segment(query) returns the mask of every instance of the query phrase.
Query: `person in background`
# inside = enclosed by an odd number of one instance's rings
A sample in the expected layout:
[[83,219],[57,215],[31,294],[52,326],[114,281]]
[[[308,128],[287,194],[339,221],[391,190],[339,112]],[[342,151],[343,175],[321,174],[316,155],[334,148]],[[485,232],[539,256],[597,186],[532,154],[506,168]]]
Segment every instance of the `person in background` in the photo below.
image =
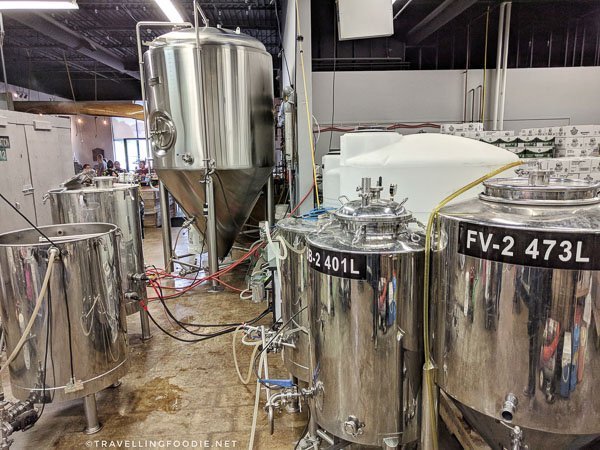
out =
[[115,161],[114,164],[113,171],[118,174],[118,173],[122,173],[126,171],[125,170],[121,168],[120,163],[119,161]]
[[141,161],[140,160],[138,169],[136,170],[136,174],[141,177],[145,177],[147,176],[149,172],[147,167],[146,166],[145,161]]
[[114,169],[114,164],[112,160],[108,160],[107,163],[107,168],[105,174],[107,176],[115,176]]
[[91,165],[86,163],[82,167],[82,171],[80,172],[86,172],[92,169]]
[[95,167],[97,177],[98,176],[103,176],[107,169],[107,164],[105,160],[104,159],[102,154],[98,154],[96,158],[96,163],[97,163]]

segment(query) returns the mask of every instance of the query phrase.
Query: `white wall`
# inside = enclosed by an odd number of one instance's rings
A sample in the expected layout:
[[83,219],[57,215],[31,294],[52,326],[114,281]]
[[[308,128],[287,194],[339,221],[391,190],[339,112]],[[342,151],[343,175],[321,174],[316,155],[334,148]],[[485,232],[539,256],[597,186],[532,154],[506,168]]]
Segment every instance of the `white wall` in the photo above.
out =
[[82,115],[71,116],[71,137],[74,157],[79,163],[83,164],[87,163],[93,165],[92,149],[96,148],[100,148],[104,149],[105,160],[114,159],[112,126],[110,118],[106,117],[98,117]]
[[[335,83],[335,124],[382,124],[420,122],[462,122],[465,85],[464,70],[452,71],[415,71],[337,72]],[[556,68],[510,69],[507,76],[505,115],[505,129],[516,129],[538,126],[552,126],[573,123],[579,124],[600,123],[600,67],[582,67],[578,68]],[[332,91],[332,72],[317,72],[312,74],[313,84],[313,113],[323,128],[331,123]],[[488,71],[485,122],[489,123],[494,80],[493,71]],[[468,73],[467,91],[482,83],[483,70],[473,70]],[[318,146],[318,159],[327,152],[329,145],[329,133],[322,133]],[[335,133],[331,148],[339,148],[339,133]],[[471,97],[468,101],[468,115],[471,110]],[[408,129],[401,133],[412,133]]]

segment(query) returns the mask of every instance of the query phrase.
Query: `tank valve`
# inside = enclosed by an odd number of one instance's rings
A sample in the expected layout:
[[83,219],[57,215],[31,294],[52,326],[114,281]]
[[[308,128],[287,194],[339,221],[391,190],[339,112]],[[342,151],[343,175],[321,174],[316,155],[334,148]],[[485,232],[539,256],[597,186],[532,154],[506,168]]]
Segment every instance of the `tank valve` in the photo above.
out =
[[148,276],[144,273],[136,273],[134,274],[130,274],[128,275],[129,279],[135,282],[144,282],[148,281]]
[[140,297],[137,292],[126,292],[124,295],[125,299],[129,301],[135,301],[140,300]]
[[517,397],[514,394],[510,393],[506,397],[501,411],[501,415],[503,420],[507,422],[512,422],[518,403]]
[[345,433],[351,435],[352,437],[356,437],[362,435],[364,431],[365,424],[358,419],[357,417],[353,416],[348,416],[347,420],[343,423],[343,429]]

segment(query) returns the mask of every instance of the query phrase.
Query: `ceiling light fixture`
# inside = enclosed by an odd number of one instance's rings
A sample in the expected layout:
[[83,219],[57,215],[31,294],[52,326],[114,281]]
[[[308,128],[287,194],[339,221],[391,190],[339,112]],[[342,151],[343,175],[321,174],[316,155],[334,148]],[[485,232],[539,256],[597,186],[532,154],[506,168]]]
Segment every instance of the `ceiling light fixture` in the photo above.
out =
[[44,9],[48,10],[50,9],[54,10],[79,9],[76,0],[0,0],[0,10],[17,10]]
[[182,23],[183,19],[182,17],[171,0],[154,0],[155,2],[160,8],[167,17],[170,22],[178,23]]

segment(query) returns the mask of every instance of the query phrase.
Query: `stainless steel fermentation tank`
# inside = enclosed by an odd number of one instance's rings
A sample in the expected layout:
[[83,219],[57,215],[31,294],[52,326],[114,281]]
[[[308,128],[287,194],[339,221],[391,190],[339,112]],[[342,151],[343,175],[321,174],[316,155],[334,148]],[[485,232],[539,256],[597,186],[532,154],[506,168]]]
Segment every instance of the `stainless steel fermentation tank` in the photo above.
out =
[[[144,83],[147,100],[147,120],[157,174],[168,190],[189,216],[196,218],[195,225],[203,234],[206,230],[206,214],[216,213],[216,244],[220,258],[225,256],[248,217],[272,171],[274,146],[272,58],[260,41],[241,33],[219,28],[195,28],[170,32],[152,41],[143,57]],[[205,186],[207,171],[210,176],[207,181],[215,186]]]
[[[86,413],[95,418],[95,393],[117,382],[126,373],[128,352],[125,315],[119,268],[118,228],[111,224],[90,223],[86,224],[69,224],[40,227],[44,234],[57,244],[61,255],[59,260],[54,263],[47,294],[24,346],[9,367],[12,395],[24,401],[32,394],[37,396],[37,403],[85,398]],[[11,354],[30,319],[46,273],[50,245],[33,228],[0,235],[0,313],[6,336],[7,354]]]
[[310,343],[308,309],[309,300],[308,277],[308,266],[306,258],[306,236],[317,231],[325,225],[323,221],[294,218],[281,219],[277,224],[278,233],[288,245],[287,256],[281,263],[281,276],[282,322],[285,323],[292,319],[292,323],[288,328],[293,331],[288,335],[288,343],[294,344],[293,348],[286,346],[283,350],[283,359],[286,367],[293,377],[305,382],[310,382]]
[[144,309],[140,307],[140,303],[147,300],[146,285],[142,278],[145,273],[142,238],[139,189],[137,184],[115,184],[113,177],[96,177],[93,186],[70,189],[62,188],[49,191],[53,222],[57,224],[66,223],[82,223],[97,222],[110,223],[118,226],[121,232],[120,245],[121,277],[126,300],[126,310],[128,314],[140,313],[142,329],[142,338],[147,339],[151,336],[148,317]]
[[444,243],[435,255],[433,268],[434,352],[439,387],[456,400],[467,419],[494,449],[506,448],[553,449],[579,448],[600,434],[600,271],[600,209],[599,184],[578,180],[550,179],[548,173],[532,172],[528,178],[494,179],[485,183],[485,191],[476,199],[446,207],[440,212],[440,225]]
[[358,444],[391,448],[417,441],[419,436],[421,381],[423,362],[421,321],[424,254],[424,234],[420,228],[412,225],[412,216],[400,203],[380,199],[381,187],[370,188],[370,179],[363,179],[360,201],[349,202],[333,214],[340,226],[327,234],[312,234],[307,237],[307,258],[309,266],[310,306],[310,329],[314,344],[313,376],[315,393],[311,411],[320,427],[339,438]]

